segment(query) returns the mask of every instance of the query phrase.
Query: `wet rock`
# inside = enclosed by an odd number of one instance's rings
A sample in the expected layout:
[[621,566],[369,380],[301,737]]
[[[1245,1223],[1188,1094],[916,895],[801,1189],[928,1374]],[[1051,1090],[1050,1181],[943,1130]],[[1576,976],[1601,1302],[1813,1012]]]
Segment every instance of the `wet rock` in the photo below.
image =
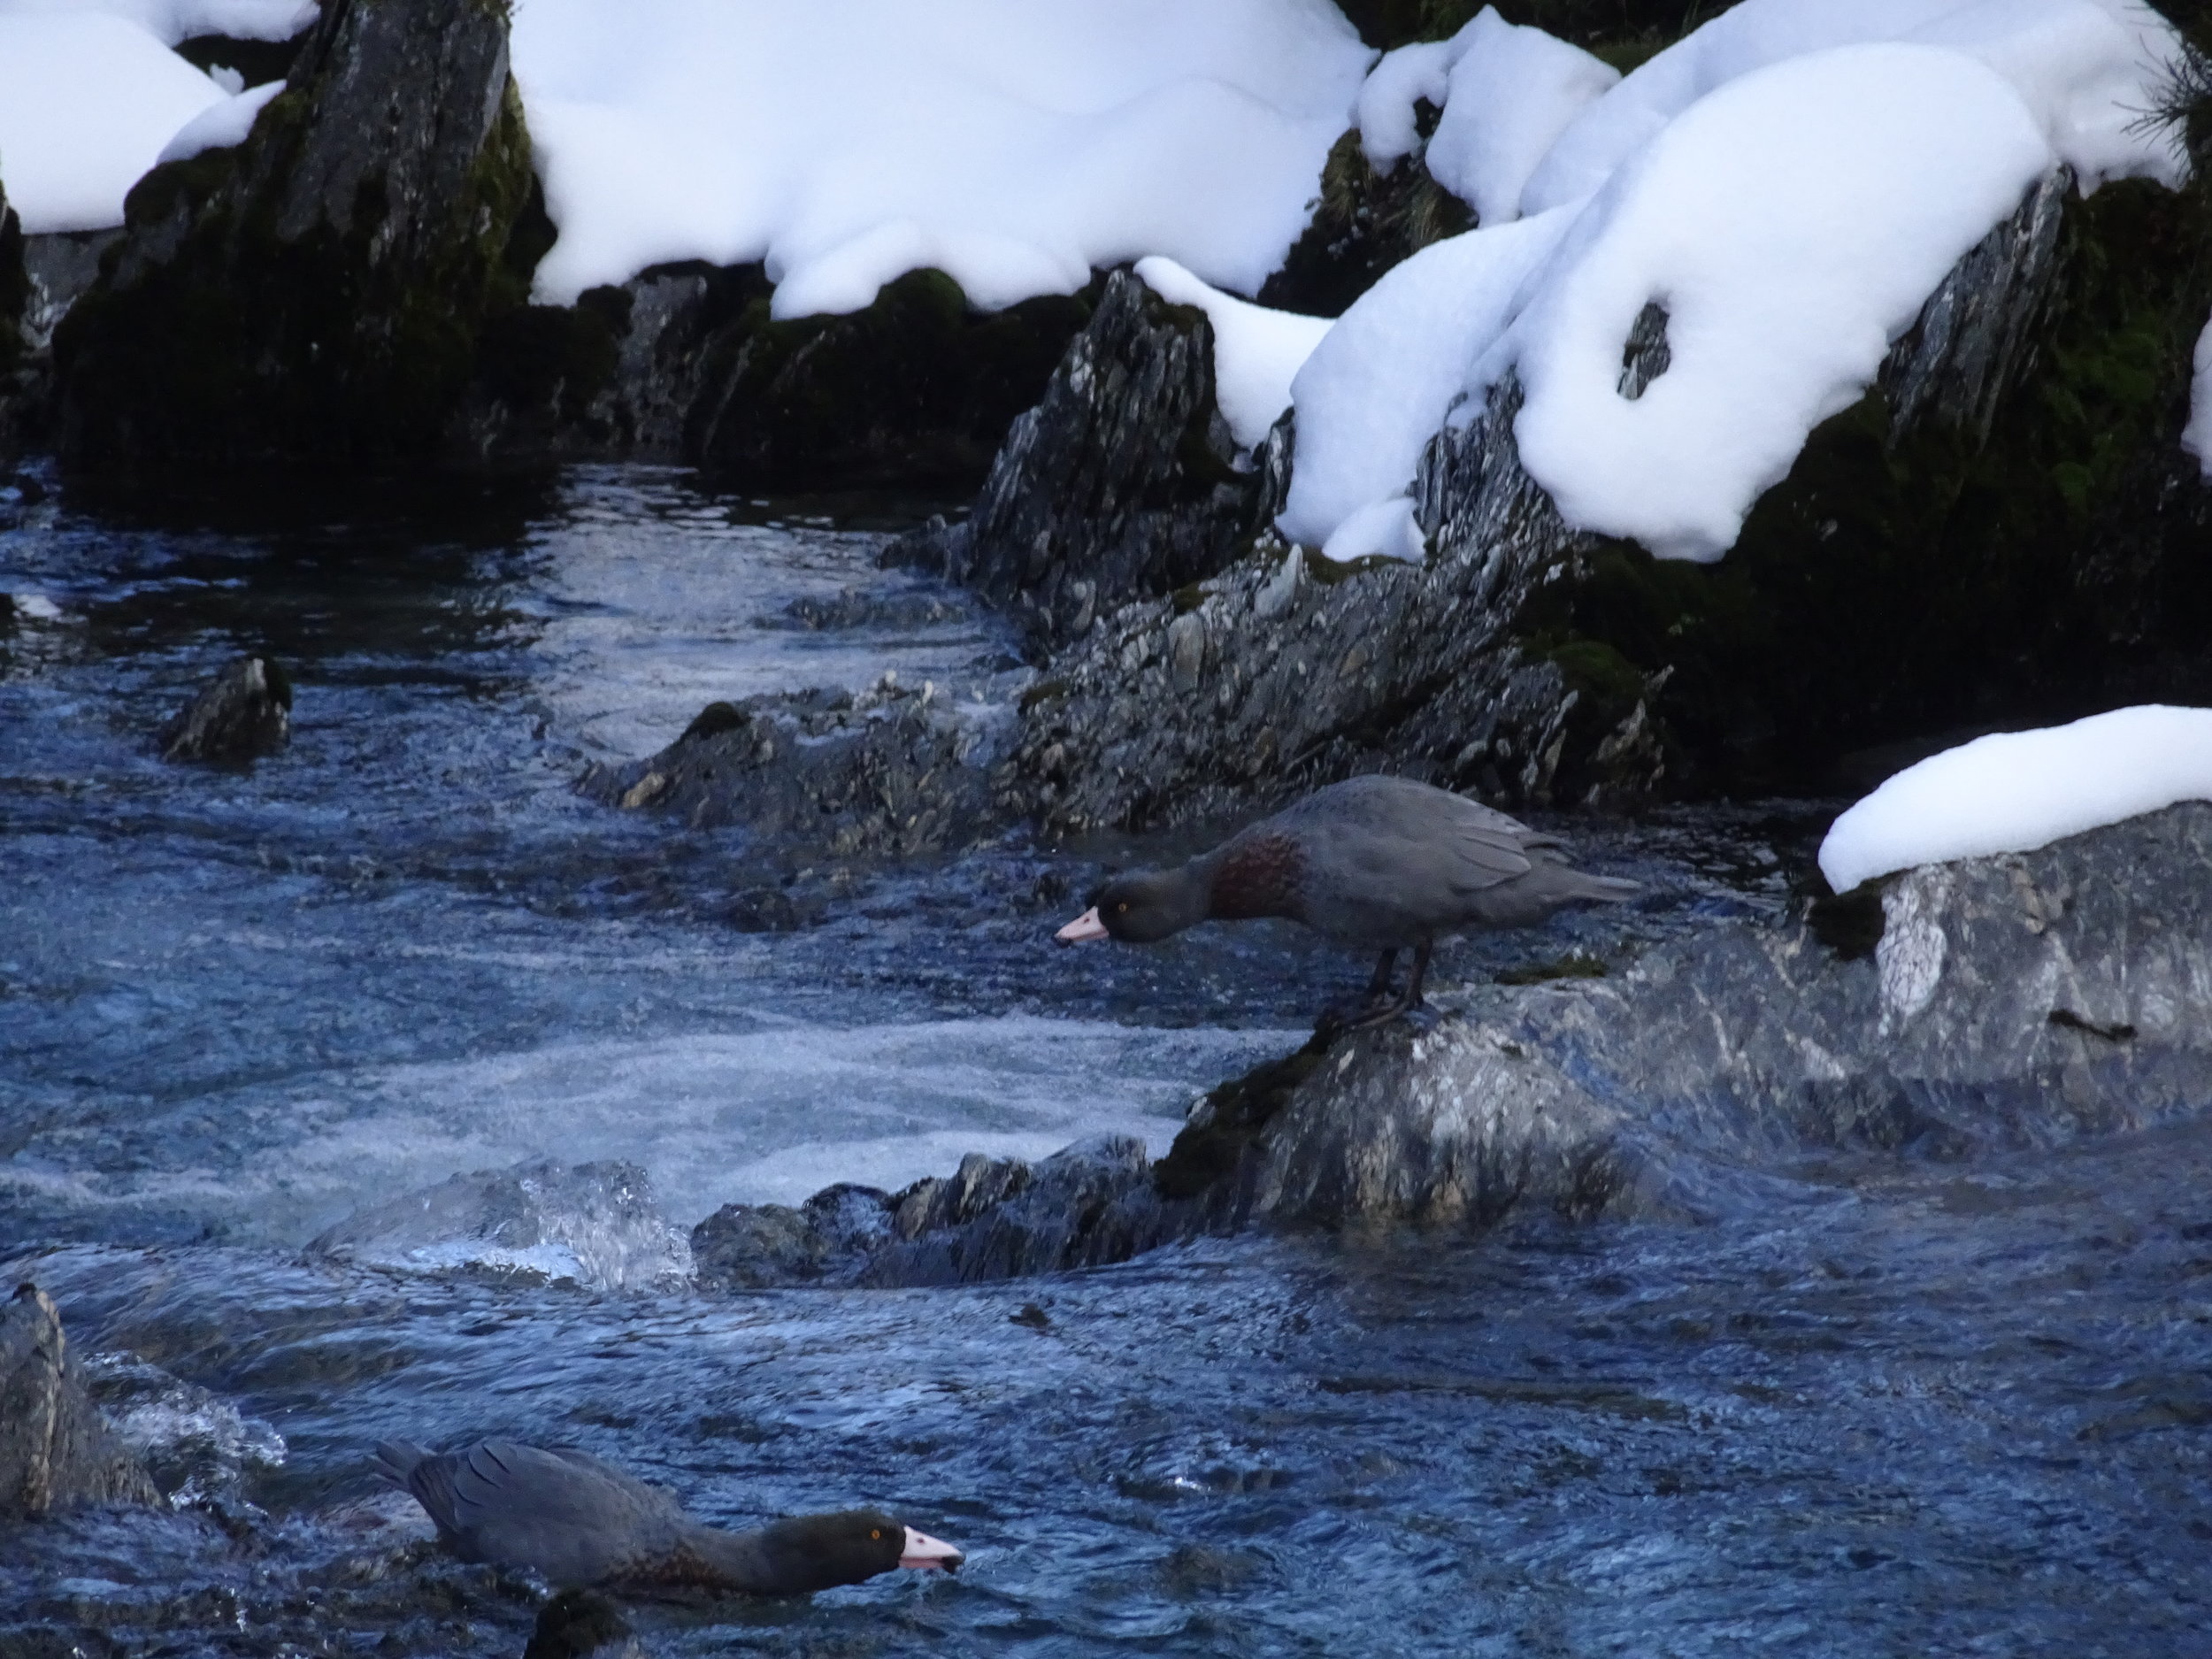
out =
[[989,772],[1004,756],[1015,723],[1011,695],[1026,677],[1018,672],[958,694],[929,682],[907,687],[888,672],[877,686],[852,694],[818,691],[710,704],[674,743],[649,759],[619,765],[595,764],[579,783],[582,793],[613,806],[668,813],[695,827],[738,825],[755,832],[781,860],[898,858],[963,849],[1001,826],[992,809]]
[[306,1255],[421,1272],[473,1271],[575,1282],[603,1289],[651,1289],[687,1279],[692,1267],[682,1237],[662,1217],[644,1170],[629,1163],[606,1162],[566,1165],[543,1159],[458,1175],[416,1193],[362,1209],[309,1242]]
[[271,657],[255,656],[239,658],[220,671],[163,729],[157,740],[162,758],[172,761],[242,762],[279,752],[288,744],[293,688],[288,675]]
[[[1715,566],[1654,560],[1639,548],[1571,529],[1519,463],[1511,434],[1520,391],[1509,376],[1471,423],[1432,442],[1414,485],[1429,560],[1339,566],[1263,534],[1229,567],[1187,592],[1115,610],[1047,665],[1000,787],[1004,805],[1063,833],[1164,826],[1243,816],[1363,770],[1391,770],[1509,804],[1616,804],[1676,790],[1786,791],[1816,785],[1839,755],[2009,710],[2018,724],[2132,700],[2197,701],[2212,693],[2212,664],[2186,643],[2212,627],[2212,583],[2183,549],[2212,508],[2212,495],[2174,461],[2191,349],[2212,285],[2193,265],[2123,265],[2121,250],[2165,238],[2212,240],[2212,212],[2193,196],[2116,185],[2084,202],[2055,173],[1955,269],[1893,349],[1866,398],[1816,431],[1788,478],[1757,503],[1737,548]],[[2113,457],[2095,479],[2055,462],[2053,424],[2088,398],[2126,431],[2110,444],[2081,431],[2082,452]],[[1623,395],[1635,396],[1669,366],[1664,311],[1651,307],[1626,341]],[[2086,363],[2139,359],[2147,335],[2160,342],[2157,373],[2122,383]],[[1187,615],[1204,626],[1203,659],[1189,649]]]
[[248,1472],[280,1468],[287,1460],[287,1443],[268,1421],[243,1415],[233,1402],[132,1354],[102,1353],[85,1359],[80,1372],[84,1386],[124,1448],[137,1458],[172,1507],[209,1509],[228,1518],[260,1515],[241,1494]]
[[727,1204],[695,1227],[689,1239],[699,1286],[704,1289],[726,1290],[827,1283],[849,1284],[858,1277],[870,1254],[891,1236],[895,1200],[879,1189],[840,1183],[814,1194],[803,1206]]
[[454,429],[453,449],[480,461],[611,456],[688,462],[735,488],[767,492],[894,488],[972,488],[981,480],[1014,418],[1038,400],[1067,342],[1090,315],[1087,296],[1039,296],[991,314],[972,311],[953,279],[932,269],[910,273],[887,284],[871,305],[848,315],[775,319],[770,314],[772,286],[758,265],[726,268],[691,263],[652,269],[620,286],[590,289],[572,307],[528,306],[492,319],[485,332],[478,380]]
[[103,260],[100,280],[63,319],[54,342],[61,454],[75,465],[242,465],[297,460],[365,464],[432,454],[472,373],[478,334],[488,314],[521,304],[528,272],[511,267],[508,247],[534,188],[520,104],[508,76],[505,11],[491,6],[444,7],[424,0],[329,0],[299,48],[286,91],[264,110],[246,143],[153,169],[127,199],[125,237]]
[[1052,374],[1041,403],[1014,421],[969,519],[956,526],[935,525],[893,541],[884,561],[927,568],[968,587],[1012,614],[1041,642],[1079,638],[1098,617],[1134,595],[1167,594],[1212,575],[1241,551],[1279,507],[1280,465],[1243,463],[1215,401],[1211,326],[1201,311],[1164,302],[1129,271],[1112,274],[1096,311]]
[[68,1356],[65,1335],[52,1300],[27,1282],[0,1310],[0,1520],[35,1519],[58,1510],[90,1503],[150,1503],[158,1496],[145,1471],[105,1425]]
[[1763,1199],[1759,1173],[1817,1149],[1947,1157],[2132,1130],[2203,1111],[2212,1101],[2212,803],[2189,803],[2029,852],[1924,867],[1879,885],[1880,935],[1871,949],[1833,950],[1809,918],[1723,924],[1612,972],[1435,993],[1450,1011],[1426,1031],[1395,1024],[1308,1046],[1213,1091],[1157,1164],[1132,1140],[1085,1143],[1035,1164],[972,1155],[952,1177],[919,1182],[895,1200],[890,1227],[864,1262],[840,1268],[840,1283],[902,1285],[969,1282],[1112,1262],[1178,1239],[1258,1225],[1481,1227],[1531,1208],[1564,1217],[1694,1215]]
[[624,1659],[642,1652],[619,1608],[606,1596],[588,1589],[569,1589],[554,1595],[540,1611],[522,1659],[587,1659],[595,1655],[610,1659]]
[[844,1184],[824,1190],[799,1207],[729,1205],[695,1227],[691,1241],[702,1286],[724,1289],[796,1285],[918,1286],[995,1280],[1121,1260],[1170,1236],[1151,1191],[1150,1164],[1141,1142],[1127,1137],[1103,1137],[1069,1147],[1038,1163],[970,1154],[951,1176],[923,1179],[895,1196]]

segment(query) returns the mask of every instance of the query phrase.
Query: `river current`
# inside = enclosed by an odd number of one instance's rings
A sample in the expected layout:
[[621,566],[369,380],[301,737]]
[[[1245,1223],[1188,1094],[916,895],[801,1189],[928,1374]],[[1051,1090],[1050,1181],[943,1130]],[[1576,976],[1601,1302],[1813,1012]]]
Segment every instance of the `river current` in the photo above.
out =
[[[653,752],[710,700],[810,686],[1005,679],[1012,641],[958,594],[873,565],[895,503],[748,502],[651,468],[579,468],[526,486],[204,503],[81,498],[33,474],[0,501],[0,1261],[54,1294],[95,1388],[171,1496],[166,1511],[88,1512],[0,1535],[0,1653],[519,1655],[543,1587],[440,1556],[411,1502],[374,1490],[365,1453],[386,1434],[442,1444],[484,1433],[577,1443],[672,1486],[716,1522],[877,1502],[972,1551],[958,1578],[895,1576],[803,1602],[648,1604],[631,1612],[646,1653],[2212,1655],[2212,1129],[2202,1124],[1962,1164],[1878,1159],[1804,1164],[1701,1225],[1516,1223],[1486,1236],[1215,1240],[1082,1274],[953,1290],[702,1294],[682,1280],[683,1234],[723,1202],[795,1199],[839,1179],[895,1188],[975,1150],[1031,1156],[1109,1132],[1165,1147],[1197,1093],[1299,1042],[1315,1008],[1364,972],[1288,926],[1206,927],[1154,952],[1049,946],[1102,867],[1156,849],[999,844],[917,867],[792,871],[776,848],[591,803],[572,788],[588,763]],[[1715,917],[1777,911],[1819,813],[1776,804],[1569,826],[1596,864],[1646,880],[1647,903],[1441,956],[1445,985],[1579,953],[1611,959]],[[587,1215],[534,1254],[411,1237],[341,1262],[305,1247],[352,1214],[465,1174],[546,1161],[634,1164],[644,1209]],[[222,660],[270,651],[297,680],[291,748],[249,770],[165,765],[151,734]]]

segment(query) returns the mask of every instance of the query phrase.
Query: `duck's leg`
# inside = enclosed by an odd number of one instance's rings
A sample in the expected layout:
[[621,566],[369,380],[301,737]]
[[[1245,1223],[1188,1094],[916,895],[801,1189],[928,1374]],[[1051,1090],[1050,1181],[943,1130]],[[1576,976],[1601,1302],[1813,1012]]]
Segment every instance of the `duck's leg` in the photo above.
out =
[[1391,1018],[1402,1011],[1403,1004],[1392,995],[1392,982],[1398,949],[1393,947],[1380,951],[1374,974],[1363,997],[1354,1003],[1334,1002],[1325,1009],[1317,1023],[1317,1031],[1333,1033],[1362,1028]]
[[1392,1012],[1409,1016],[1425,1015],[1431,1012],[1425,1002],[1424,985],[1432,952],[1433,941],[1425,938],[1416,946],[1409,984],[1403,998],[1392,1008]]

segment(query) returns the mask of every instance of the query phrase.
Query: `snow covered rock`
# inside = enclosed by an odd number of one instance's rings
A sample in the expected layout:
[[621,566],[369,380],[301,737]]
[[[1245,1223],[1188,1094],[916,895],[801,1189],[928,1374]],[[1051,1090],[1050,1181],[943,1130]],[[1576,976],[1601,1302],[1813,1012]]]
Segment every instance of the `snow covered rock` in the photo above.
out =
[[510,240],[532,192],[528,141],[508,77],[505,16],[495,8],[332,0],[300,47],[286,91],[260,111],[247,142],[157,168],[133,189],[120,254],[60,326],[55,344],[62,453],[79,465],[248,464],[297,459],[372,463],[434,450],[472,370],[477,334],[488,312],[520,303],[525,278],[510,266]]
[[2212,801],[2212,710],[2151,705],[2115,710],[2055,727],[1993,734],[1939,753],[1896,774],[1838,818],[1820,849],[1822,872],[1839,894],[1900,870],[1972,856],[2033,850],[2057,840],[2188,800]]
[[172,761],[243,762],[278,752],[288,744],[293,688],[288,677],[272,658],[250,655],[234,661],[213,677],[188,706],[165,725],[157,741],[162,758]]
[[1217,402],[1212,327],[1202,310],[1168,303],[1132,273],[1116,273],[1089,324],[1071,345],[1037,406],[1016,419],[968,521],[901,539],[886,558],[933,568],[1011,611],[1041,640],[1077,639],[1112,607],[1134,595],[1164,594],[1210,576],[1240,553],[1271,514],[1280,474],[1264,461],[1239,471],[1239,445]]
[[0,1522],[35,1519],[85,1503],[155,1502],[158,1495],[144,1469],[106,1425],[68,1356],[66,1340],[55,1303],[35,1286],[26,1282],[0,1310]]

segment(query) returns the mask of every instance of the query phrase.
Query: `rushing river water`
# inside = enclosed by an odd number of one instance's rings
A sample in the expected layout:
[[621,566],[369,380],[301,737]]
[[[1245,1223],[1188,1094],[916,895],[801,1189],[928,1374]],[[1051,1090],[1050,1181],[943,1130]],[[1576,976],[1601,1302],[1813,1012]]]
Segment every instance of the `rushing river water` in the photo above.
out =
[[[54,1294],[100,1394],[175,1498],[170,1513],[88,1513],[0,1536],[0,1652],[519,1654],[541,1589],[437,1555],[411,1503],[373,1492],[364,1451],[379,1436],[572,1440],[671,1485],[716,1521],[877,1501],[973,1552],[957,1579],[891,1578],[799,1603],[646,1606],[633,1614],[648,1653],[2212,1655],[2212,1133],[2201,1124],[1962,1167],[1878,1162],[1801,1167],[1704,1226],[1516,1225],[1480,1240],[1233,1240],[1066,1278],[956,1290],[700,1295],[666,1277],[515,1272],[460,1245],[411,1273],[300,1255],[323,1228],[460,1171],[618,1158],[644,1170],[669,1240],[727,1201],[795,1198],[841,1178],[894,1187],[977,1149],[1033,1156],[1104,1131],[1167,1143],[1195,1092],[1298,1041],[1315,1006],[1364,972],[1287,927],[1203,928],[1158,951],[1054,951],[1048,938],[1115,847],[1054,852],[1012,841],[923,868],[773,875],[772,849],[586,803],[572,788],[588,762],[658,749],[708,700],[814,685],[1003,675],[1010,641],[959,595],[875,567],[872,522],[714,496],[676,473],[579,468],[547,483],[442,498],[166,507],[0,495],[0,1255]],[[1647,880],[1649,903],[1442,956],[1445,982],[1777,908],[1811,816],[1782,809],[1573,826],[1595,861]],[[298,680],[292,748],[250,771],[163,765],[150,735],[220,661],[245,648],[273,651]]]

